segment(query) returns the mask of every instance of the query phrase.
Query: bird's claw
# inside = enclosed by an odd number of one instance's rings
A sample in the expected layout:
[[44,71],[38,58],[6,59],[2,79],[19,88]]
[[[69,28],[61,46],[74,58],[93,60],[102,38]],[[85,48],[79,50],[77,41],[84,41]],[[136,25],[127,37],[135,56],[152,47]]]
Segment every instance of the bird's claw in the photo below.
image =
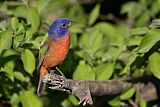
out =
[[92,99],[90,97],[86,96],[84,98],[80,99],[79,103],[77,104],[81,104],[81,102],[84,107],[87,103],[88,104],[92,105],[93,103]]
[[43,83],[44,81],[45,83],[49,81],[51,81],[51,75],[50,74],[46,74],[43,79]]
[[60,86],[51,86],[48,88],[55,90],[59,89],[60,88],[62,87]]
[[53,81],[48,84],[51,84],[56,86],[61,85],[62,87],[63,84],[59,81]]
[[53,85],[48,88],[53,89],[63,88],[63,85],[64,83],[62,79],[59,79],[53,78],[51,74],[46,74],[43,80],[43,82]]
[[43,79],[43,82],[50,84],[54,84],[54,83],[58,84],[62,83],[61,84],[63,83],[63,79],[59,78],[57,80],[57,78],[53,76],[55,74],[51,75],[53,74],[46,74]]

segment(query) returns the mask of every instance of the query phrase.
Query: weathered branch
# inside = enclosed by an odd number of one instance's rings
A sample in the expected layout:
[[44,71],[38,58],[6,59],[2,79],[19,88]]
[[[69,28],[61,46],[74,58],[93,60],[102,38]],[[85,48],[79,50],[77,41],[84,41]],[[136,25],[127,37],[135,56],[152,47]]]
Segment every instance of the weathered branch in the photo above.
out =
[[55,74],[47,74],[44,79],[43,81],[51,85],[49,88],[55,90],[63,91],[69,93],[71,93],[78,97],[80,101],[79,103],[83,103],[83,105],[90,104],[90,105],[93,104],[92,98],[91,95],[93,96],[97,96],[112,95],[118,94],[127,89],[130,87],[131,87],[132,84],[124,81],[125,80],[117,80],[99,81],[90,81],[78,80],[74,80],[68,79],[63,76],[62,76]]
[[147,83],[148,84],[140,83],[140,82],[136,84],[136,87],[140,92],[142,96],[145,100],[146,101],[153,101],[157,99],[158,97],[158,91],[155,85],[151,82]]

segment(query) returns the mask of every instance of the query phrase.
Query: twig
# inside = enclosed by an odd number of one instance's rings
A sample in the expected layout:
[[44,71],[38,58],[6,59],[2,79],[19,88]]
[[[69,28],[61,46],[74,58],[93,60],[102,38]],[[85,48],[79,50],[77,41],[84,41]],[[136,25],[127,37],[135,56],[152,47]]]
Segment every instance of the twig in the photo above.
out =
[[134,101],[131,99],[129,99],[129,103],[131,106],[132,107],[138,107],[138,104]]
[[55,90],[63,91],[64,92],[71,93],[78,97],[80,101],[79,104],[81,104],[82,103],[84,107],[87,104],[93,105],[93,101],[91,95],[93,96],[97,96],[112,95],[118,94],[127,89],[130,87],[131,87],[132,84],[124,81],[125,80],[117,80],[99,81],[90,81],[78,80],[74,80],[68,79],[62,76],[55,74],[46,74],[44,80],[42,81],[51,85],[49,88]]

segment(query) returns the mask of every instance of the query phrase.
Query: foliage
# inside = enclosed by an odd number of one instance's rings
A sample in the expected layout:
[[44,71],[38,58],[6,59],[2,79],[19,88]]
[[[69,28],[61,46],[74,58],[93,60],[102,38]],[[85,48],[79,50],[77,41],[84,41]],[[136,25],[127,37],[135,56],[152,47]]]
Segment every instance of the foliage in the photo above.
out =
[[[71,45],[69,54],[65,61],[59,66],[69,78],[77,79],[101,81],[102,80],[117,79],[123,77],[141,78],[145,75],[151,76],[160,79],[159,65],[160,63],[160,51],[159,53],[160,45],[160,32],[159,27],[160,19],[155,19],[159,14],[160,8],[160,4],[159,0],[146,0],[130,1],[122,4],[121,13],[126,15],[124,19],[116,18],[119,19],[113,22],[104,20],[101,19],[101,3],[97,3],[91,11],[87,13],[83,5],[77,2],[74,2],[70,0],[25,0],[17,0],[13,1],[6,1],[0,2],[0,27],[0,88],[1,86],[0,95],[0,104],[3,106],[10,105],[14,107],[22,106],[25,107],[37,107],[48,106],[63,107],[70,107],[68,106],[77,107],[78,105],[78,101],[74,96],[62,93],[50,92],[50,95],[43,98],[38,98],[35,93],[37,85],[38,76],[36,71],[37,57],[36,57],[42,42],[43,43],[49,26],[57,17],[66,17],[69,19],[74,21],[75,23],[71,29]],[[145,101],[139,91],[134,86],[124,92],[111,98],[105,98],[104,103],[113,107],[126,106],[128,105],[128,100],[134,98],[138,102],[141,107],[146,107],[149,102]],[[101,102],[95,106],[101,107]],[[150,20],[154,20],[151,23]]]

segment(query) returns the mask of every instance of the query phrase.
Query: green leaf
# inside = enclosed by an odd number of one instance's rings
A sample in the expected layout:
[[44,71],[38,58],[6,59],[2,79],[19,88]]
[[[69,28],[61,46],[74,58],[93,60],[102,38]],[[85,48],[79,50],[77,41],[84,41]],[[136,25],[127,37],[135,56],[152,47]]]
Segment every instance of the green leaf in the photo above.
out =
[[122,103],[118,97],[116,97],[114,98],[109,101],[108,100],[108,104],[112,106],[113,107],[121,107],[123,105],[123,101]]
[[16,71],[15,70],[14,75],[17,80],[23,81],[21,82],[25,81],[25,77],[24,76],[21,72]]
[[149,28],[160,28],[160,19],[155,19],[153,20],[152,21],[152,22],[149,26]]
[[139,16],[142,12],[143,11],[141,5],[134,1],[129,1],[131,2],[128,2],[124,4],[123,5],[121,10],[121,14],[127,14],[128,18],[130,19],[134,19]]
[[140,41],[144,38],[141,36],[133,36],[135,37],[130,37],[128,42],[127,45],[128,46],[137,46],[142,42]]
[[153,75],[159,79],[160,79],[160,70],[159,72],[160,68],[160,53],[156,52],[155,52],[150,56],[149,57],[149,66],[150,70],[153,74]]
[[130,57],[128,62],[125,67],[120,74],[121,75],[127,74],[130,69],[131,64],[135,61],[138,55],[135,51],[137,49],[133,50],[130,54]]
[[89,19],[88,24],[91,25],[94,23],[99,16],[100,12],[100,4],[97,4],[91,12],[89,16]]
[[131,35],[142,35],[147,33],[148,31],[147,27],[136,27],[138,28],[133,28],[130,32]]
[[11,28],[15,31],[18,29],[19,25],[18,19],[15,17],[14,16],[11,20]]
[[33,36],[33,31],[31,30],[27,30],[26,33],[26,40],[30,40]]
[[7,76],[10,80],[14,81],[14,75],[13,70],[15,66],[15,64],[14,60],[9,60],[11,61],[6,62],[4,66],[4,70]]
[[4,49],[9,49],[11,47],[12,43],[12,38],[11,31],[7,30],[0,32],[0,55]]
[[87,61],[90,62],[92,61],[92,56],[89,54],[90,53],[85,50],[80,50],[82,51],[76,51],[76,55],[77,55]]
[[22,43],[24,40],[25,35],[24,34],[20,34],[20,35],[15,36],[13,40],[13,47],[16,49],[20,44],[24,44]]
[[19,54],[14,50],[12,49],[8,49],[4,51],[2,55],[3,61],[2,63],[4,63],[4,72],[5,72],[7,77],[13,81],[14,79],[14,73],[13,72],[16,64],[15,61],[15,59],[18,57],[14,56]]
[[18,57],[17,58],[18,54],[15,50],[11,49],[8,49],[4,51],[2,55],[3,61],[2,63],[4,63],[4,69],[7,74],[10,78],[12,81],[13,79],[13,72],[15,65],[15,61]]
[[[8,49],[4,51],[2,55],[3,59],[5,57],[8,57],[14,55],[18,55],[18,52],[12,49]],[[15,58],[15,57],[14,56],[14,58]],[[12,59],[13,59],[13,58],[12,57]]]
[[[124,40],[124,36],[127,28],[126,26],[121,24],[122,25],[114,25],[109,23],[103,22],[98,22],[95,26],[95,30],[97,30],[101,32],[101,34],[102,32],[104,36],[103,37],[103,42],[102,42],[105,46],[109,44],[120,47],[122,46]],[[91,33],[90,35],[92,35]],[[117,33],[118,32],[120,33]]]
[[41,45],[40,44],[38,41],[30,41],[31,45],[32,44],[31,48],[34,49],[39,49]]
[[144,99],[139,91],[136,91],[136,102],[137,100],[140,106],[141,107],[147,107],[147,103]]
[[20,99],[17,93],[14,93],[11,98],[11,103],[12,107],[19,107],[18,103],[19,104],[20,103]]
[[31,91],[21,91],[20,94],[20,100],[22,104],[23,107],[42,107],[42,103],[41,102],[35,94]]
[[81,38],[80,39],[81,42],[80,43],[81,48],[85,49],[92,54],[89,55],[94,54],[102,47],[103,39],[103,34],[98,30],[94,28],[92,29],[88,32],[83,34]]
[[120,75],[124,75],[127,74],[130,68],[130,64],[128,63],[127,63],[123,70],[120,72]]
[[107,35],[112,35],[113,37],[113,32],[117,32],[115,28],[112,24],[105,22],[98,22],[97,24],[96,22],[95,28],[100,31],[106,34]]
[[19,26],[17,31],[16,32],[17,35],[22,35],[26,32],[24,23],[19,23]]
[[64,99],[61,103],[61,105],[62,107],[66,107],[70,106],[71,102],[70,104],[70,100],[69,102],[68,99]]
[[93,37],[89,36],[91,37],[90,40],[89,39],[90,43],[90,48],[94,53],[100,49],[102,45],[103,41],[102,42],[103,38],[103,34],[97,30],[96,30],[91,33],[93,33],[92,36]]
[[35,58],[33,54],[29,49],[25,49],[24,52],[21,53],[21,61],[22,59],[24,69],[30,74],[32,74],[35,68]]
[[0,29],[6,29],[8,26],[8,22],[5,20],[4,20],[0,22]]
[[[39,12],[40,13],[41,13],[45,10],[49,9],[48,8],[47,6],[50,4],[50,0],[45,0],[47,1],[41,0],[38,1],[36,6]],[[46,8],[47,8],[48,9],[46,9]]]
[[142,12],[144,13],[140,15],[140,16],[136,21],[136,26],[143,26],[150,20],[150,16],[149,12],[145,11],[147,12]]
[[40,24],[40,16],[36,8],[30,8],[28,11],[28,15],[29,21],[31,24],[31,28],[33,32],[36,32]]
[[[120,49],[116,47],[110,47],[103,57],[102,61],[103,59],[104,61],[107,60],[111,60],[117,58],[117,57],[120,53]],[[122,50],[122,47],[121,48]]]
[[157,0],[153,2],[150,9],[151,12],[150,13],[152,17],[154,17],[159,13],[160,9],[159,2],[160,4],[159,0]]
[[126,100],[131,98],[134,94],[136,90],[135,91],[135,87],[132,87],[130,88],[120,95],[120,99],[122,100]]
[[78,80],[95,80],[95,75],[90,66],[86,64],[85,63],[84,61],[80,61],[80,62],[77,68],[73,74],[73,79]]
[[141,36],[133,36],[135,37],[130,37],[128,42],[127,45],[128,46],[137,46],[142,42],[140,41],[144,38]]
[[75,106],[78,106],[78,102],[79,103],[77,99],[74,95],[69,95],[69,101],[73,103],[72,104]]
[[48,37],[49,36],[48,33],[43,37],[41,44],[41,46],[44,44]]
[[152,47],[153,45],[157,43],[160,39],[160,34],[159,36],[160,33],[160,32],[159,32],[155,30],[152,30],[146,35],[145,36],[142,40],[138,49],[138,52],[141,53],[145,53],[149,51]]
[[91,39],[88,38],[90,37],[87,33],[83,33],[83,35],[81,36],[79,44],[80,48],[85,49],[89,49],[90,48],[90,44],[87,42]]
[[75,48],[77,45],[77,39],[78,39],[76,34],[74,33],[72,33],[71,36],[71,44],[70,48]]
[[84,24],[80,23],[75,23],[77,24],[73,24],[73,26],[71,28],[71,32],[74,33],[82,33],[83,32]]
[[95,68],[94,70],[96,74],[96,80],[106,80],[110,79],[113,73],[114,69],[115,63],[105,63],[103,64],[102,64]]
[[14,12],[14,16],[18,17],[22,17],[26,18],[27,16],[27,10],[25,6],[20,6],[16,7],[16,8]]

